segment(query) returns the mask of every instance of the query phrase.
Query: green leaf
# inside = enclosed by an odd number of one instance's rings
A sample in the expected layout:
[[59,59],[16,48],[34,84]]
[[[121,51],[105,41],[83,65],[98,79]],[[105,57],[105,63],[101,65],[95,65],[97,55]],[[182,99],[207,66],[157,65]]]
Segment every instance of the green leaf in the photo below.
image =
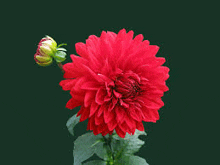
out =
[[82,164],[84,165],[106,165],[106,162],[101,160],[95,160],[91,161],[88,162]]
[[54,59],[58,62],[63,62],[66,58],[65,59],[66,53],[62,51],[57,51],[54,56]]
[[99,146],[97,142],[98,141],[100,141],[100,143],[103,143],[99,140],[103,138],[100,134],[95,136],[93,133],[87,133],[83,135],[78,137],[75,141],[74,144],[74,148],[73,152],[74,158],[74,165],[81,165],[81,163],[91,157],[96,151],[98,149],[100,150]]
[[142,146],[143,145],[146,143],[138,138],[141,135],[147,135],[146,133],[142,131],[136,130],[135,134],[134,135],[130,135],[128,134],[125,138],[125,143],[127,140],[127,145],[125,149],[125,153],[128,154],[132,154],[138,152],[139,150]]
[[70,118],[67,122],[66,125],[68,129],[68,130],[70,133],[70,134],[74,136],[74,126],[75,128],[76,124],[80,123],[79,122],[80,117],[76,117],[77,114],[76,114]]
[[146,135],[146,133],[142,131],[136,130],[134,135],[132,135],[126,134],[125,138],[121,138],[117,135],[113,135],[112,145],[112,147],[115,152],[115,157],[119,158],[123,155],[131,155],[135,153],[136,152],[138,152],[141,147],[145,142],[139,139],[138,137],[141,135]]
[[107,158],[107,151],[105,147],[104,146],[104,141],[103,137],[97,145],[96,143],[95,150],[95,154],[100,158],[104,160],[107,160],[108,156]]
[[122,158],[117,162],[121,165],[149,165],[146,161],[146,160],[138,156],[122,156]]

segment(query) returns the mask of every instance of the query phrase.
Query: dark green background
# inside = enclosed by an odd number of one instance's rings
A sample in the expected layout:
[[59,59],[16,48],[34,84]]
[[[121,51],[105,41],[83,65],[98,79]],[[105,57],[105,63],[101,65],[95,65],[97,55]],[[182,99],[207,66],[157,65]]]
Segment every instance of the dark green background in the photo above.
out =
[[[201,53],[197,52],[205,47],[203,39],[206,35],[206,30],[201,28],[211,19],[205,19],[206,13],[203,8],[207,4],[175,1],[163,1],[159,2],[149,1],[136,2],[132,1],[119,2],[107,1],[74,2],[70,3],[62,2],[54,2],[27,1],[17,2],[10,4],[4,4],[5,9],[2,26],[2,43],[6,46],[2,48],[4,52],[1,56],[8,57],[3,66],[1,78],[2,88],[4,98],[2,116],[2,146],[7,164],[38,165],[71,165],[73,160],[72,153],[74,139],[86,131],[86,121],[76,126],[76,136],[72,137],[68,132],[65,124],[69,117],[76,113],[78,109],[70,111],[64,107],[70,97],[69,93],[62,90],[58,83],[63,79],[60,69],[54,65],[44,68],[36,65],[33,57],[40,39],[46,35],[50,35],[59,43],[69,43],[66,47],[68,51],[67,62],[70,61],[69,55],[75,53],[75,43],[84,41],[92,34],[99,36],[102,30],[117,32],[121,29],[132,30],[137,34],[141,34],[154,45],[158,45],[160,49],[157,56],[166,57],[166,64],[170,69],[170,77],[167,82],[170,89],[163,98],[165,105],[160,111],[160,119],[156,124],[144,123],[148,137],[140,137],[147,142],[137,155],[144,157],[150,165],[180,165],[205,163],[206,156],[202,157],[205,142],[201,140],[208,130],[204,123],[200,125],[197,121],[199,119],[203,121],[199,116],[206,108],[204,103],[199,109],[202,101],[197,98],[205,96],[205,87],[199,83],[206,81],[201,71],[203,67],[199,68]],[[196,82],[197,78],[202,81]]]

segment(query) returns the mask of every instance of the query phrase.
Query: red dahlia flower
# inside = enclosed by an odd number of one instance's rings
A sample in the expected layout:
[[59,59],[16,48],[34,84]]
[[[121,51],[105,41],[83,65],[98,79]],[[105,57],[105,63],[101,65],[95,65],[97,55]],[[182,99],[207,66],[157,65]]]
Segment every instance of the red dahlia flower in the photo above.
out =
[[88,120],[88,130],[92,130],[95,135],[101,133],[103,136],[107,134],[112,134],[114,129],[120,137],[124,138],[126,133],[133,134],[136,129],[144,132],[144,129],[142,121],[149,122],[156,122],[159,118],[158,111],[164,104],[161,98],[164,92],[169,90],[165,83],[169,76],[168,74],[169,68],[161,66],[165,61],[165,59],[160,57],[155,57],[159,47],[154,45],[149,45],[149,41],[145,40],[143,42],[143,35],[137,35],[133,40],[133,31],[126,32],[125,28],[117,34],[110,32],[102,32],[100,38],[92,34],[86,41],[86,44],[82,43],[76,43],[76,51],[81,57],[75,55],[71,55],[72,63],[68,63],[63,66],[65,72],[64,77],[66,80],[61,81],[60,84],[64,90],[69,90],[72,97],[67,103],[66,107],[72,109],[78,106],[82,107],[76,116],[80,116],[80,121]]

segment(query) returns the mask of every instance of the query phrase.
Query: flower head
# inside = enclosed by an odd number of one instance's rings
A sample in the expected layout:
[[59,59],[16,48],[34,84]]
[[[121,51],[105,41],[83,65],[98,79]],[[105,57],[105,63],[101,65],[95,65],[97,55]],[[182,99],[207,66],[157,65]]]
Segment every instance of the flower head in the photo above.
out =
[[109,133],[111,135],[114,129],[118,135],[123,138],[126,133],[133,134],[136,129],[143,131],[144,129],[142,121],[149,122],[156,122],[159,118],[158,111],[164,104],[161,98],[164,92],[169,90],[165,83],[169,76],[168,74],[169,68],[161,65],[165,62],[165,58],[157,57],[155,56],[159,48],[158,46],[153,45],[149,45],[149,41],[145,40],[143,42],[143,35],[137,35],[133,40],[133,31],[126,32],[125,28],[118,33],[108,32],[103,31],[100,37],[92,35],[86,40],[86,44],[82,43],[76,43],[76,51],[81,57],[75,55],[71,55],[72,63],[68,63],[63,66],[65,72],[64,77],[66,80],[61,81],[60,84],[64,90],[69,90],[72,97],[67,103],[66,107],[72,109],[78,106],[82,107],[76,116],[80,116],[80,121],[88,120],[87,130],[92,130],[95,135],[101,133],[103,136]]

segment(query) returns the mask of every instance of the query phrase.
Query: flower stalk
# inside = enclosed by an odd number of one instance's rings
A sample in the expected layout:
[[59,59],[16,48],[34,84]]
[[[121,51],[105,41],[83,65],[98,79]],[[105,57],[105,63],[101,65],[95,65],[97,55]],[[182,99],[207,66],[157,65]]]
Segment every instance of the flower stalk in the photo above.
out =
[[112,135],[109,135],[109,138],[107,138],[103,136],[105,142],[104,145],[105,150],[106,148],[107,154],[107,165],[114,165],[115,160],[114,157],[114,152],[111,145],[112,139]]
[[58,67],[61,69],[62,73],[64,73],[64,71],[63,66],[61,62],[57,62]]

